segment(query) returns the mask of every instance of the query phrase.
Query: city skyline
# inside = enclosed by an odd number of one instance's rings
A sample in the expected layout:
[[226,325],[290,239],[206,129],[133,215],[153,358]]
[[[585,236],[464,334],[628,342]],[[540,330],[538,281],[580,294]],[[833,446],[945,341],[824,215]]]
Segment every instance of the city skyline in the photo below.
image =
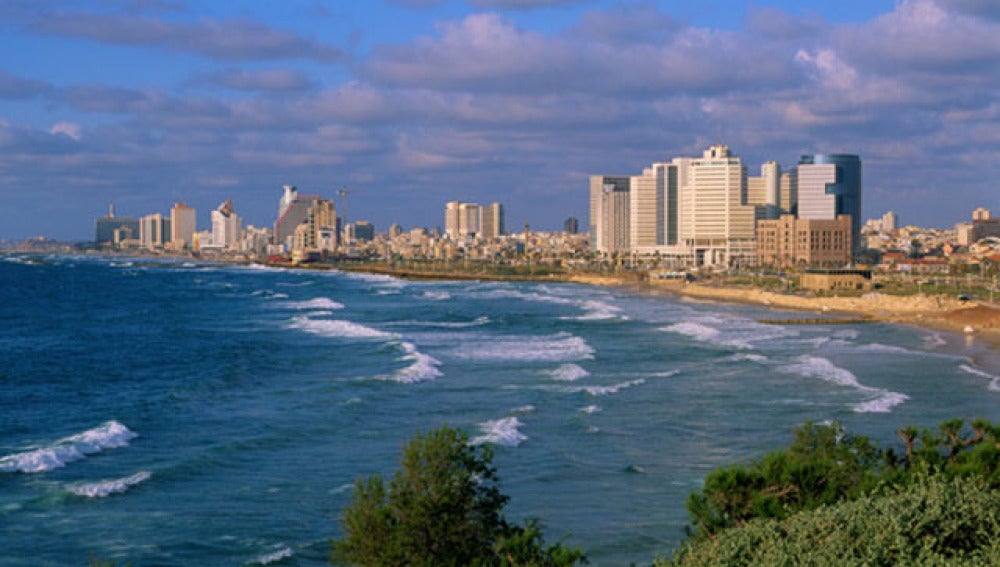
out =
[[589,175],[633,172],[674,155],[694,155],[714,143],[725,143],[752,168],[771,160],[788,169],[805,153],[864,155],[866,219],[893,209],[908,224],[949,228],[978,206],[1000,210],[1000,109],[994,99],[1000,83],[1000,6],[984,0],[925,0],[854,2],[807,6],[791,1],[727,2],[703,11],[678,1],[630,2],[595,0],[401,0],[329,5],[312,2],[193,3],[161,0],[58,0],[0,5],[0,47],[11,56],[0,61],[0,240],[43,235],[62,240],[90,240],[96,219],[112,201],[123,216],[166,215],[176,201],[206,213],[231,198],[247,225],[269,226],[283,184],[335,200],[340,189],[350,188],[350,220],[367,219],[377,226],[441,226],[441,205],[456,198],[505,204],[508,226],[558,230],[569,216],[586,219]]

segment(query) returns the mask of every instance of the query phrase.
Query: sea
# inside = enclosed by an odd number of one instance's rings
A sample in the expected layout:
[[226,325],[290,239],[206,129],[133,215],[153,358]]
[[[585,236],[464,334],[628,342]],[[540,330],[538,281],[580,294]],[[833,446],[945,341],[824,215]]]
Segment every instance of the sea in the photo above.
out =
[[948,417],[1000,419],[1000,370],[989,365],[978,339],[888,324],[790,325],[761,324],[760,319],[817,316],[749,306],[689,300],[625,289],[559,283],[415,282],[374,275],[137,258],[7,254],[0,261],[0,566],[85,565],[90,557],[141,566],[324,566],[356,479],[376,474],[391,477],[407,439],[445,424],[465,430],[473,443],[492,445],[510,520],[540,519],[547,539],[583,547],[593,565],[647,564],[669,553],[685,538],[685,500],[717,466],[747,461],[788,444],[803,422],[841,422],[848,431],[894,447],[899,426],[934,427]]

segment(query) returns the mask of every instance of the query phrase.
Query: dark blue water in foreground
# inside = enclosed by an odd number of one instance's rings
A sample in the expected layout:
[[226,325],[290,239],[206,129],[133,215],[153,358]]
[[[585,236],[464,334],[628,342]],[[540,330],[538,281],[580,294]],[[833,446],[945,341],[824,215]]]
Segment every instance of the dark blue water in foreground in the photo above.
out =
[[807,420],[835,420],[888,444],[899,425],[933,426],[951,416],[1000,418],[997,370],[980,367],[933,332],[877,324],[846,326],[766,326],[754,319],[775,314],[751,307],[698,303],[584,286],[493,283],[410,283],[382,277],[98,258],[19,256],[0,260],[0,565],[81,565],[92,555],[139,565],[322,565],[355,477],[393,471],[402,445],[415,433],[445,423],[463,428],[480,443],[493,443],[511,518],[539,517],[551,541],[569,533],[568,542],[583,545],[596,566],[645,562],[670,551],[683,537],[685,497],[712,467],[757,456],[790,441],[792,428]]

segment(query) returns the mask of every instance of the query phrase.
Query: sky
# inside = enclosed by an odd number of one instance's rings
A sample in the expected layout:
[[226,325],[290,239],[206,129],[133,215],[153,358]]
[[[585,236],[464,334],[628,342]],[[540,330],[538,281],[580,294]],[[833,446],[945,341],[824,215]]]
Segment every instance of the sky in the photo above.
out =
[[1000,214],[1000,4],[995,0],[688,1],[564,0],[3,0],[0,4],[0,239],[15,240],[40,235],[61,240],[93,240],[95,220],[114,202],[119,215],[167,214],[176,201],[197,207],[199,228],[208,227],[210,210],[229,198],[246,223],[269,227],[275,220],[282,184],[344,202],[336,193],[347,188],[347,221],[370,220],[378,229],[443,225],[444,203],[452,200],[504,204],[508,229],[558,230],[569,215],[588,225],[588,175],[638,175],[646,165],[678,156],[699,156],[708,145],[725,142],[755,176],[766,159],[790,167],[805,153],[856,153],[863,161],[863,214],[867,219],[893,209],[902,223],[948,228],[982,205]]

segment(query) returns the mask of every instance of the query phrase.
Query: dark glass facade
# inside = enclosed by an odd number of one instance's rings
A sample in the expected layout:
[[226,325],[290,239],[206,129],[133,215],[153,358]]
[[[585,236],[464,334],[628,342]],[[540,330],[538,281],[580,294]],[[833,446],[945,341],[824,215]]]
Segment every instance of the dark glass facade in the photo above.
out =
[[836,183],[827,184],[826,193],[835,196],[835,215],[847,214],[851,216],[851,222],[853,257],[857,257],[861,249],[860,230],[861,226],[862,182],[862,172],[861,161],[858,155],[850,154],[814,154],[800,156],[799,164],[832,164],[836,166]]

